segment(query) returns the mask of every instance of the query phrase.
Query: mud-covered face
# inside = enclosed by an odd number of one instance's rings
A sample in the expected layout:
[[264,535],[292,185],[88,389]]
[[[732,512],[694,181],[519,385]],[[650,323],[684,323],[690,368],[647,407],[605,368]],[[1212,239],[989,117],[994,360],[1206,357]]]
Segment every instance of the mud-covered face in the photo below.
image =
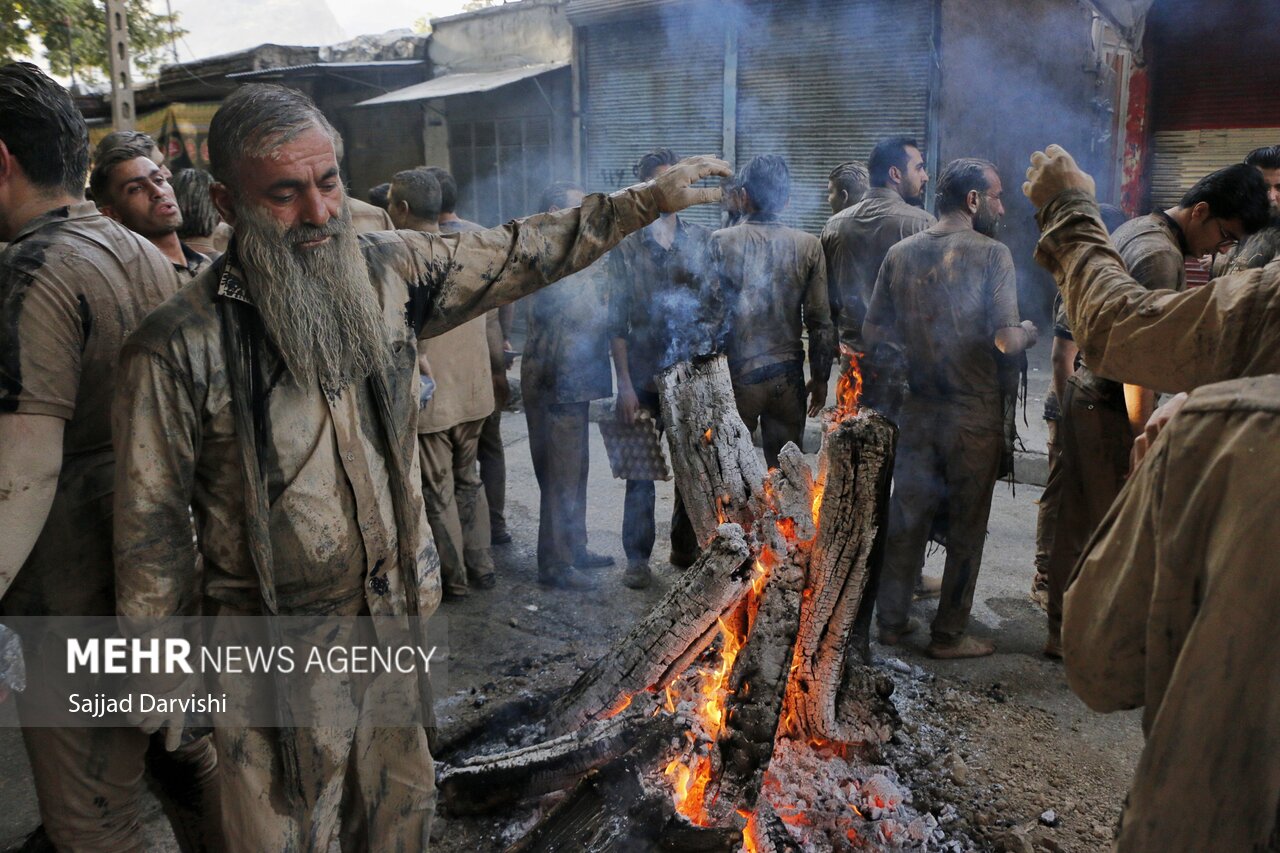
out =
[[899,193],[903,199],[912,204],[918,206],[923,205],[925,189],[928,183],[929,178],[921,152],[913,146],[907,146],[905,150],[907,154],[907,163],[905,169],[901,171],[899,179]]
[[998,231],[1000,222],[1004,214],[1002,199],[1002,186],[999,176],[988,170],[987,175],[989,186],[986,191],[978,194],[976,212],[974,213],[973,226],[975,230],[987,236],[994,237]]
[[170,179],[170,171],[144,155],[121,163],[111,169],[107,198],[102,200],[101,209],[107,215],[141,236],[152,238],[169,234],[181,227],[183,220]]

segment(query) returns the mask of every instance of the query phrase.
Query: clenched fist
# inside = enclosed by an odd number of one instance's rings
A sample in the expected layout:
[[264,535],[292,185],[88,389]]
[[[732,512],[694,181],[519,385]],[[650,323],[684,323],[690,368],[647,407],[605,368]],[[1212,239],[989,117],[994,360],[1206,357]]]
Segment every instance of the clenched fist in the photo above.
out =
[[691,186],[698,181],[713,176],[725,178],[732,176],[732,170],[728,162],[709,156],[695,156],[680,161],[652,181],[655,195],[661,213],[674,213],[692,205],[719,202],[722,192],[720,186],[696,188]]
[[1058,193],[1068,189],[1084,190],[1091,195],[1095,195],[1095,183],[1093,178],[1078,167],[1072,156],[1061,146],[1052,143],[1043,151],[1036,151],[1031,158],[1031,166],[1027,171],[1023,191],[1037,209],[1042,207]]

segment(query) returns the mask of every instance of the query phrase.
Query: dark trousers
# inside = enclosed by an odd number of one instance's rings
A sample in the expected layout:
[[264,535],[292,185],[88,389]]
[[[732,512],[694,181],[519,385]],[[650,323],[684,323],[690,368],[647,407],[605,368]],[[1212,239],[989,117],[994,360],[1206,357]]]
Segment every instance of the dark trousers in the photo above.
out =
[[1053,489],[1057,495],[1058,506],[1048,563],[1049,587],[1048,613],[1050,634],[1056,636],[1060,630],[1064,594],[1070,582],[1072,572],[1090,538],[1124,485],[1128,470],[1133,438],[1122,393],[1100,393],[1094,389],[1077,383],[1073,380],[1067,383],[1062,404],[1063,418],[1060,429],[1061,446],[1059,464],[1051,475],[1046,491]]
[[[625,554],[629,561],[648,561],[651,557],[656,538],[655,508],[656,502],[656,490],[653,480],[627,480],[624,504],[622,535]],[[698,554],[698,543],[677,485],[671,520],[671,554],[676,557],[691,559]],[[660,403],[656,393],[637,390],[640,405],[652,415],[656,423],[662,428]]]
[[1047,577],[1049,560],[1052,549],[1061,491],[1061,477],[1057,470],[1060,466],[1060,437],[1061,421],[1049,420],[1047,449],[1049,474],[1039,502],[1036,531],[1035,571]]
[[793,442],[803,450],[803,438],[806,414],[806,396],[803,369],[798,363],[795,368],[760,381],[740,383],[736,378],[733,385],[736,404],[740,415],[749,430],[754,431],[758,426],[761,432],[762,445],[767,465],[774,468],[777,464],[779,451],[788,441]]
[[481,431],[477,453],[481,478],[487,501],[491,532],[496,538],[507,532],[505,515],[505,484],[506,476],[505,453],[501,432],[501,421],[502,409],[499,407],[485,420]]
[[526,402],[525,408],[533,466],[540,490],[539,532],[537,556],[539,571],[561,569],[573,565],[576,555],[586,550],[586,490],[589,465],[588,402],[545,405]]
[[899,628],[906,624],[917,578],[924,563],[927,544],[940,512],[946,512],[946,557],[941,594],[932,632],[934,641],[943,644],[957,641],[966,630],[981,562],[993,492],[1004,447],[1002,424],[997,409],[986,416],[942,402],[911,399],[904,405],[891,500],[885,559],[877,595],[877,620],[883,628]]

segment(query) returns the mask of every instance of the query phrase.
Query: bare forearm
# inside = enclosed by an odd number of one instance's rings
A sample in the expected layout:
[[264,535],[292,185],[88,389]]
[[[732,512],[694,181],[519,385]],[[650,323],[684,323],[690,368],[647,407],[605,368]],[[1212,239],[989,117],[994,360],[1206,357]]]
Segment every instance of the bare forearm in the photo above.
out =
[[1155,393],[1136,385],[1124,384],[1124,393],[1129,422],[1134,435],[1141,433],[1155,408]]
[[64,421],[56,416],[12,414],[0,417],[0,539],[5,545],[0,551],[0,597],[6,592],[29,556],[44,526],[55,496],[61,467]]
[[615,337],[610,340],[610,348],[619,392],[632,391],[634,387],[629,371],[628,354],[628,346],[625,338]]
[[1074,371],[1078,348],[1072,340],[1055,336],[1051,346],[1052,378],[1052,386],[1056,397],[1061,403],[1065,393],[1067,381]]

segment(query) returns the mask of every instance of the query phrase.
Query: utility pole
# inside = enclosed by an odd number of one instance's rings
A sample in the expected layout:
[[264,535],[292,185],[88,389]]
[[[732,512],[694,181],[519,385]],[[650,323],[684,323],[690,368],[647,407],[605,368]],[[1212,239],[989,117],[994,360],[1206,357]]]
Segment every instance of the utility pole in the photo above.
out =
[[112,120],[115,130],[134,130],[135,113],[132,83],[126,0],[105,0],[112,97]]

